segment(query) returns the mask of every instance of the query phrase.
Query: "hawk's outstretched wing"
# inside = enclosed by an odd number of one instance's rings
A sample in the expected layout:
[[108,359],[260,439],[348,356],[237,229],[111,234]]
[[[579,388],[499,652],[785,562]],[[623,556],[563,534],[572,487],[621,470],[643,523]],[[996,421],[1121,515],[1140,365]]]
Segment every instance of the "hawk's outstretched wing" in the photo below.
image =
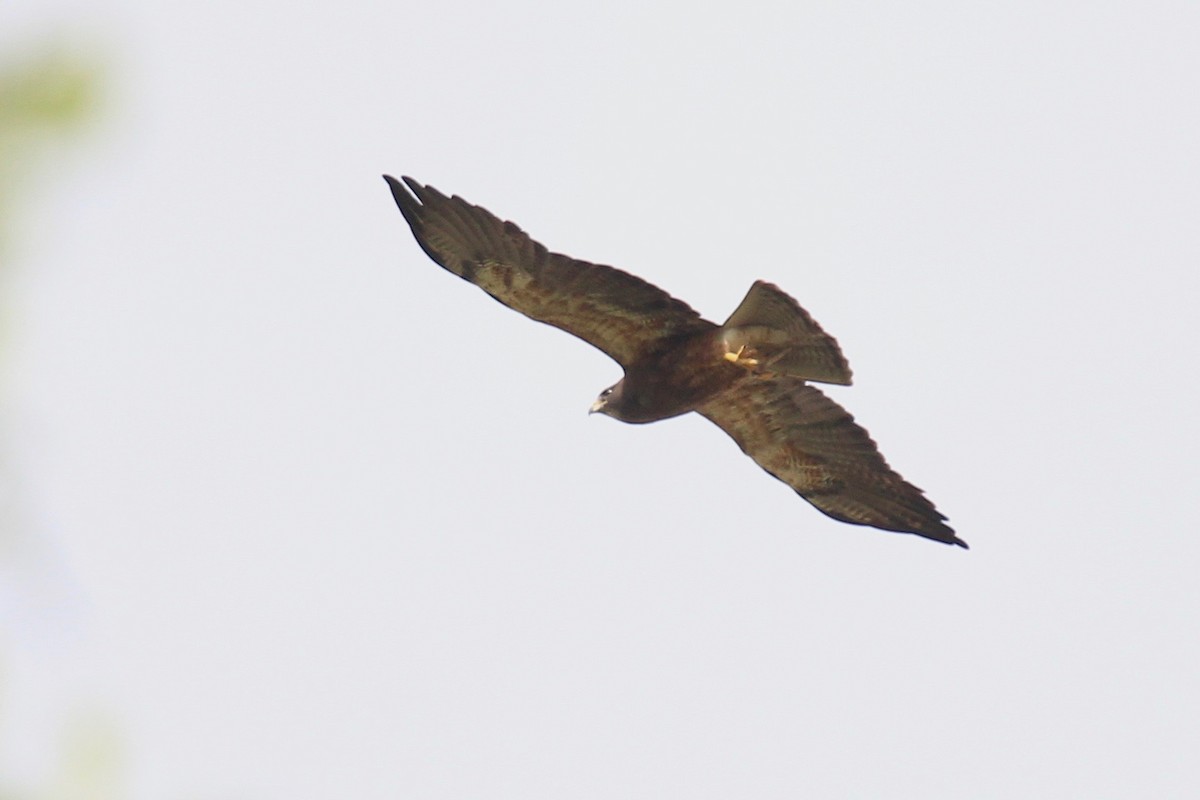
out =
[[451,272],[479,286],[502,303],[531,318],[563,329],[600,349],[625,367],[645,348],[664,337],[702,331],[715,327],[683,302],[643,280],[615,268],[593,264],[550,252],[511,222],[502,221],[488,211],[457,196],[448,197],[405,176],[403,185],[390,176],[384,176],[400,209],[422,248],[433,260]]
[[763,469],[785,483],[822,512],[838,520],[892,531],[913,533],[942,542],[967,547],[923,493],[891,469],[868,434],[847,411],[813,387],[796,378],[780,375],[768,378],[750,378],[696,410],[723,429]]

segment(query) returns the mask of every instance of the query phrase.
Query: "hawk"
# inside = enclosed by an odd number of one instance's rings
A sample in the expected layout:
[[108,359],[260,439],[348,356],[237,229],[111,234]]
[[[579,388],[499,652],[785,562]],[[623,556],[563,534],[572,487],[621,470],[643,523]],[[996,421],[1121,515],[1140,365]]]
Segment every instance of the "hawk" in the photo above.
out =
[[440,267],[479,287],[503,304],[535,320],[560,328],[605,352],[623,368],[624,378],[600,393],[590,410],[629,423],[649,423],[696,411],[726,432],[751,459],[826,515],[848,523],[922,536],[939,542],[967,547],[923,493],[890,468],[867,432],[842,408],[809,383],[851,384],[851,371],[838,345],[795,300],[771,283],[757,280],[732,314],[721,326],[704,319],[688,305],[642,279],[612,267],[593,264],[550,251],[513,224],[457,196],[449,197],[406,176],[402,182],[385,175],[395,201],[421,247]]

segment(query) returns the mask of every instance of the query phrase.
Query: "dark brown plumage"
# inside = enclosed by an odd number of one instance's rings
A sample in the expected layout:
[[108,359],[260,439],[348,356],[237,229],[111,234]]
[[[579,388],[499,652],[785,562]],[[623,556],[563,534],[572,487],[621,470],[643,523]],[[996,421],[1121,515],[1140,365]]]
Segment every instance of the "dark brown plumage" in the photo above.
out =
[[591,409],[629,423],[647,423],[694,411],[715,423],[761,466],[824,513],[842,521],[921,536],[966,548],[923,492],[892,471],[865,430],[845,410],[806,382],[813,381],[849,385],[852,374],[837,344],[793,299],[771,284],[756,281],[731,317],[720,326],[701,318],[692,308],[647,282],[615,268],[592,264],[549,251],[515,226],[456,196],[448,197],[405,176],[403,184],[389,176],[383,176],[419,244],[434,261],[528,317],[561,328],[602,350],[622,366],[625,378],[600,394]]

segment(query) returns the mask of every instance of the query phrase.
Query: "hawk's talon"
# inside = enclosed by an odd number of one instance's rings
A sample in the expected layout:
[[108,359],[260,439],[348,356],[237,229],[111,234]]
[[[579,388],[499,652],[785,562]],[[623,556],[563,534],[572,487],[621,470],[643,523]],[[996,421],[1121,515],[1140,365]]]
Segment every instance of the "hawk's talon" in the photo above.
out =
[[758,360],[750,357],[742,358],[742,354],[746,347],[744,344],[735,352],[725,352],[724,358],[732,363],[742,365],[748,367],[753,367],[758,365]]

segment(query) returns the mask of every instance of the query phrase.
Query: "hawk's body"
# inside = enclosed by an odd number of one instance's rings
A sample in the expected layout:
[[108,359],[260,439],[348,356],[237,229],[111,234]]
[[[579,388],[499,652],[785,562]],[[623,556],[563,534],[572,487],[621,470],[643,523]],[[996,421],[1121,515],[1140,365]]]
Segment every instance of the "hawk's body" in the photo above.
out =
[[521,313],[574,334],[605,352],[624,368],[625,378],[599,396],[592,409],[630,423],[647,423],[695,411],[724,429],[753,460],[826,514],[839,520],[899,532],[907,532],[966,547],[923,493],[890,469],[865,430],[844,410],[807,381],[850,384],[850,370],[836,343],[795,301],[773,285],[757,281],[731,317],[721,326],[703,319],[688,305],[629,273],[550,252],[515,226],[456,196],[447,197],[406,177],[403,184],[385,175],[397,203],[422,248],[434,261]]

